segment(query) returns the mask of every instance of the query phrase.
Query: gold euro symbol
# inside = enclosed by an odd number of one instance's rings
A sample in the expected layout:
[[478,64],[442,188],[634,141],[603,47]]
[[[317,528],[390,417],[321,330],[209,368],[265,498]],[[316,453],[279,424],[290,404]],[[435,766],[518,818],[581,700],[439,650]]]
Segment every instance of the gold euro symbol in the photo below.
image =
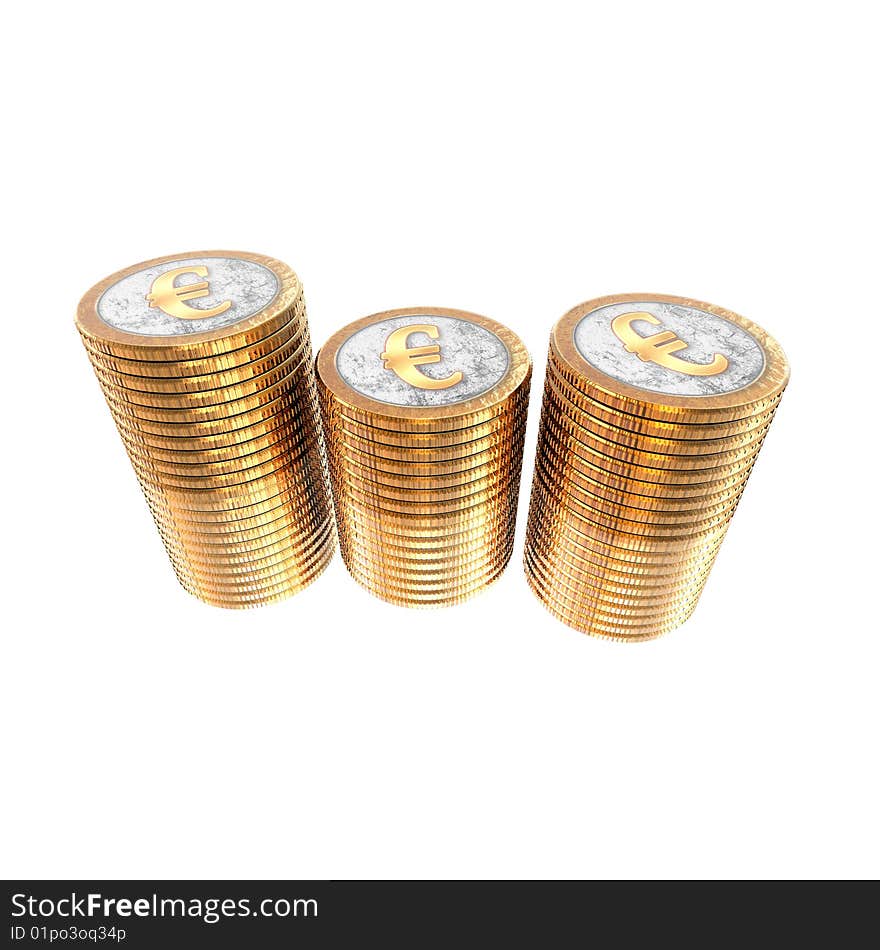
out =
[[398,329],[391,333],[385,342],[385,349],[379,357],[384,361],[384,368],[392,371],[400,378],[414,387],[429,390],[447,389],[459,383],[463,378],[462,371],[456,371],[444,378],[439,379],[428,377],[418,370],[416,366],[440,362],[440,346],[436,344],[414,347],[407,346],[411,333],[422,332],[435,340],[439,338],[439,329],[433,325],[410,325]]
[[232,306],[232,301],[227,300],[210,309],[198,309],[189,306],[184,302],[193,299],[208,296],[210,292],[208,281],[201,281],[180,286],[175,286],[175,279],[182,274],[194,274],[201,277],[208,277],[208,269],[204,264],[175,268],[161,274],[154,281],[146,298],[151,308],[157,307],[170,316],[183,319],[199,319],[216,316],[223,313]]
[[683,360],[673,355],[675,352],[687,349],[687,344],[680,340],[673,331],[666,330],[647,337],[641,335],[632,328],[632,323],[641,319],[657,326],[661,324],[660,320],[649,312],[629,312],[617,316],[611,323],[612,330],[625,347],[627,351],[636,355],[644,362],[654,362],[669,369],[694,376],[711,376],[723,372],[729,365],[727,358],[723,354],[715,353],[710,363],[696,363]]

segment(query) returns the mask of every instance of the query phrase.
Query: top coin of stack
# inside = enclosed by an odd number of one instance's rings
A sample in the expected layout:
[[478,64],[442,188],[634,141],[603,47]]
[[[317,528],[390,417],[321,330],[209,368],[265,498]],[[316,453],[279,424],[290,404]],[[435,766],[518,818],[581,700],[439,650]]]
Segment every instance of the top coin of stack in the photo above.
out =
[[509,561],[513,539],[531,370],[530,358],[517,336],[497,322],[471,313],[437,308],[416,308],[383,312],[352,323],[332,336],[317,357],[318,383],[342,555],[353,578],[382,599],[406,606],[440,606],[460,602],[498,578]]
[[282,598],[304,587],[321,572],[332,555],[334,538],[325,460],[322,453],[309,334],[301,282],[284,263],[262,255],[225,251],[204,251],[159,258],[129,267],[101,281],[84,296],[77,311],[77,328],[181,584],[206,602],[227,607],[247,607]]
[[755,323],[719,307],[685,298],[653,294],[628,294],[590,300],[567,313],[552,330],[525,552],[526,577],[534,591],[554,615],[574,628],[596,635],[625,640],[651,639],[681,624],[692,614],[789,377],[789,366],[779,345]]

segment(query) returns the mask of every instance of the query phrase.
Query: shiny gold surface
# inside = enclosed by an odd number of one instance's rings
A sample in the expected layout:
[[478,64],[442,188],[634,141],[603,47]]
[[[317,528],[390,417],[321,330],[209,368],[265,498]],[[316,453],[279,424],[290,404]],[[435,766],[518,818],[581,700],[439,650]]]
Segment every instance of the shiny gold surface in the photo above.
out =
[[646,418],[677,423],[718,423],[739,420],[764,411],[778,401],[788,382],[789,366],[782,350],[774,339],[759,326],[733,312],[702,301],[660,294],[648,295],[652,300],[695,308],[717,315],[746,330],[759,342],[765,353],[765,366],[760,376],[750,385],[724,395],[694,397],[666,395],[645,391],[607,376],[582,358],[575,347],[573,333],[583,316],[596,309],[613,304],[647,299],[645,294],[624,294],[593,299],[572,309],[552,328],[550,346],[555,370],[563,377],[573,382],[574,388],[596,401],[627,413]]
[[[173,566],[184,588],[207,602],[221,607],[242,608],[277,601],[307,586],[324,570],[334,551],[335,531],[330,504],[328,474],[322,447],[310,341],[301,283],[286,265],[265,256],[222,251],[174,255],[130,267],[97,284],[80,302],[76,322],[96,375]],[[275,298],[257,314],[213,331],[156,337],[123,331],[106,324],[97,313],[97,301],[110,285],[145,268],[187,257],[224,257],[252,260],[273,271],[281,289]],[[224,313],[236,304],[233,298],[199,311],[186,303],[211,293],[208,267],[174,267],[156,277],[146,298],[150,307],[185,321]],[[185,273],[206,279],[177,286],[174,280]]]
[[[686,621],[695,608],[789,378],[788,362],[775,340],[754,324],[726,310],[685,298],[643,294],[601,298],[573,309],[554,327],[551,337],[524,557],[525,574],[533,591],[555,617],[573,628],[601,637],[629,641],[653,639]],[[572,336],[582,316],[604,305],[648,299],[690,306],[718,315],[748,330],[764,350],[764,371],[745,388],[720,396],[682,397],[641,390],[604,375],[579,355]],[[644,362],[655,362],[672,371],[707,377],[724,372],[729,364],[722,345],[706,362],[685,364],[676,354],[687,348],[687,343],[669,330],[645,338],[631,325],[636,321],[660,322],[649,313],[634,310],[615,317],[610,326],[621,347]]]
[[[531,368],[527,352],[512,332],[485,317],[440,308],[422,308],[377,314],[358,321],[335,333],[316,357],[319,401],[322,411],[341,553],[352,578],[378,597],[403,607],[434,607],[460,603],[484,589],[501,575],[512,553]],[[492,389],[473,399],[446,405],[399,406],[370,399],[350,387],[335,368],[338,349],[360,328],[412,313],[414,321],[391,332],[375,356],[385,370],[420,392],[449,391],[464,378],[456,368],[436,379],[425,376],[418,367],[440,361],[441,345],[412,346],[409,335],[418,331],[438,340],[437,328],[429,322],[431,315],[462,318],[492,331],[504,341],[510,360],[506,374]]]

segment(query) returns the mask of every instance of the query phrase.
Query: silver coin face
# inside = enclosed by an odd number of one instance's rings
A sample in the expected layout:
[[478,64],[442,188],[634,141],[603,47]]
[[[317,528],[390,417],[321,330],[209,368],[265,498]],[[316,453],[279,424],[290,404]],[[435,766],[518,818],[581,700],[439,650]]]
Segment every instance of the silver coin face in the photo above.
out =
[[495,333],[464,318],[444,316],[412,314],[383,320],[355,332],[339,348],[336,359],[337,370],[347,385],[360,394],[375,400],[401,407],[442,407],[469,400],[491,390],[506,376],[511,359],[506,346]]
[[124,277],[104,291],[97,303],[97,313],[104,322],[117,329],[134,334],[157,336],[185,335],[217,330],[253,316],[267,307],[279,295],[280,283],[276,275],[266,266],[244,258],[220,257],[190,257],[151,266]]
[[646,300],[611,304],[588,313],[576,325],[573,335],[575,347],[585,361],[613,379],[651,392],[684,397],[716,396],[731,393],[750,385],[763,373],[765,358],[762,346],[747,330],[722,317],[690,306]]

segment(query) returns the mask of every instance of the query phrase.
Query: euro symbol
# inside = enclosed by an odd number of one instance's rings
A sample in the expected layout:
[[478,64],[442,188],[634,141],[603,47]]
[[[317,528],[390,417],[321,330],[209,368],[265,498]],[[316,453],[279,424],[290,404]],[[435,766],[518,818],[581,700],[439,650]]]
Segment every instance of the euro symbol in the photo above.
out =
[[189,306],[184,302],[193,299],[208,296],[210,292],[208,281],[201,281],[180,286],[175,286],[174,282],[177,277],[184,274],[194,274],[201,277],[208,277],[208,268],[204,265],[195,265],[176,268],[163,273],[155,279],[146,298],[151,308],[157,307],[170,316],[182,319],[201,319],[216,316],[225,312],[232,306],[232,301],[228,300],[210,309],[198,309]]
[[437,390],[451,388],[463,379],[462,371],[456,371],[446,377],[439,379],[426,376],[416,368],[420,365],[441,362],[440,346],[436,344],[414,347],[407,346],[409,337],[412,333],[421,332],[436,340],[440,335],[437,327],[433,325],[411,325],[397,329],[386,340],[385,349],[379,357],[384,361],[384,368],[392,371],[400,378],[416,388],[428,390]]
[[673,331],[666,330],[647,337],[641,335],[632,328],[632,323],[641,319],[654,325],[660,325],[661,321],[649,312],[630,312],[617,316],[611,323],[612,330],[625,347],[627,351],[636,355],[644,362],[654,362],[669,369],[693,376],[711,376],[723,372],[729,365],[727,358],[723,354],[715,353],[710,363],[696,363],[680,359],[672,354],[687,348],[687,344],[680,340]]

